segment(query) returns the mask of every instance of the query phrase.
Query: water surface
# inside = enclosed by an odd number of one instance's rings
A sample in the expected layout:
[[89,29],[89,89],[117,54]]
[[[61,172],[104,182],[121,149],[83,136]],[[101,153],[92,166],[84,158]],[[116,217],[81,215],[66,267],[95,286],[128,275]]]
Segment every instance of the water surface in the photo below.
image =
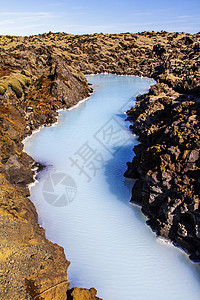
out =
[[145,224],[145,218],[141,213],[139,208],[129,203],[133,182],[123,177],[123,173],[126,169],[126,161],[131,161],[133,154],[132,149],[137,140],[129,131],[124,112],[133,105],[137,94],[146,92],[153,82],[151,79],[128,76],[104,75],[89,75],[87,80],[94,85],[95,92],[89,99],[74,109],[61,112],[57,126],[44,128],[27,140],[25,144],[25,149],[35,160],[47,165],[46,169],[39,174],[39,181],[31,190],[31,200],[35,203],[39,216],[40,223],[46,230],[48,238],[64,247],[67,258],[72,263],[67,274],[72,286],[84,287],[89,288],[93,286],[98,290],[98,295],[105,300],[142,300],[146,299],[153,300],[157,299],[168,300],[198,300],[200,293],[200,271],[198,266],[191,263],[183,252],[169,244],[164,243],[158,239]]

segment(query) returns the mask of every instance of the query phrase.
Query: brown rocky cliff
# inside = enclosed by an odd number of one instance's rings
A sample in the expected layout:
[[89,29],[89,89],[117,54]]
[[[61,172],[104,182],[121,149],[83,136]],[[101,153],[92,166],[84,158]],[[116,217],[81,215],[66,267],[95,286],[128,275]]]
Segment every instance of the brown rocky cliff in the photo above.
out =
[[35,129],[44,124],[50,124],[56,121],[57,109],[70,107],[82,99],[89,96],[90,89],[83,75],[70,71],[60,58],[50,54],[46,48],[39,57],[35,54],[35,68],[30,68],[30,59],[25,59],[16,54],[7,56],[6,65],[0,71],[1,75],[0,80],[0,139],[1,147],[0,156],[1,160],[0,167],[0,228],[0,238],[1,242],[0,251],[0,273],[1,299],[66,299],[70,284],[67,278],[67,271],[69,263],[66,259],[63,248],[47,240],[44,231],[38,224],[37,214],[34,206],[27,198],[29,192],[26,188],[27,184],[33,182],[33,174],[34,160],[23,151],[22,140]]
[[72,289],[67,291],[67,299],[70,300],[102,300],[101,298],[96,297],[97,292],[95,288],[88,289],[78,288],[72,288]]
[[[37,224],[37,214],[34,206],[27,198],[21,189],[9,183],[1,173],[0,178],[0,184],[1,188],[0,195],[1,202],[0,207],[0,240],[1,238],[0,253],[1,299],[32,299],[38,295],[41,295],[40,299],[66,299],[64,296],[70,285],[67,278],[67,270],[69,263],[65,257],[63,249],[59,246],[48,241],[45,237],[45,231]],[[51,288],[50,292],[47,291]]]

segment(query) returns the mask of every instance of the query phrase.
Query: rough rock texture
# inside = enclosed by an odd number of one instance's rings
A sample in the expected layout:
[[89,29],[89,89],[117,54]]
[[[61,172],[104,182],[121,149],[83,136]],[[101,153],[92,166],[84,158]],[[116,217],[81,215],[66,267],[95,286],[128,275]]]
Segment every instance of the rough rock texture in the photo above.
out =
[[[63,248],[55,244],[53,244],[45,238],[45,233],[43,228],[39,227],[38,223],[37,214],[34,205],[28,199],[22,190],[11,184],[5,179],[4,175],[0,174],[0,238],[1,242],[0,249],[0,272],[1,294],[1,299],[32,299],[36,297],[35,299],[66,299],[65,294],[70,285],[67,278],[67,270],[69,263],[65,257]],[[35,296],[40,295],[40,297]]]
[[[67,68],[66,64],[59,56],[53,55],[45,48],[38,53],[33,51],[27,57],[18,50],[15,54],[10,52],[4,55],[4,50],[1,50],[0,87],[0,173],[0,238],[1,242],[0,251],[0,281],[1,299],[66,299],[70,284],[67,278],[67,270],[69,263],[66,259],[63,248],[47,240],[43,228],[39,227],[37,215],[34,205],[28,199],[29,192],[26,186],[33,181],[33,168],[37,165],[32,158],[23,152],[22,140],[35,129],[44,124],[50,124],[56,121],[57,109],[72,106],[82,99],[89,96],[91,90],[88,86],[86,80],[82,74],[73,72]],[[32,62],[34,67],[29,66]]]
[[[126,176],[138,179],[134,185],[132,200],[142,205],[142,209],[149,219],[148,223],[160,235],[170,239],[188,251],[194,261],[199,261],[200,218],[199,197],[199,107],[200,85],[200,34],[194,35],[183,33],[152,32],[117,34],[99,34],[76,36],[63,33],[54,34],[50,32],[47,34],[25,37],[0,36],[0,182],[1,192],[0,201],[1,251],[0,258],[1,262],[0,279],[2,290],[1,299],[65,299],[69,284],[67,280],[67,262],[62,248],[48,241],[45,237],[44,230],[37,225],[37,216],[34,206],[27,198],[29,191],[25,188],[33,179],[32,169],[35,165],[34,160],[23,152],[23,139],[41,125],[55,122],[58,108],[70,107],[89,95],[91,91],[83,74],[106,72],[153,77],[158,81],[147,94],[138,97],[136,108],[128,111],[128,119],[133,122],[132,130],[139,135],[141,144],[135,147],[136,156],[128,166]],[[96,299],[96,290],[75,289],[68,291],[68,299]]]
[[142,205],[142,211],[149,217],[147,223],[161,236],[170,240],[187,251],[193,261],[200,262],[200,204],[199,194],[200,186],[200,169],[199,158],[200,142],[199,138],[200,132],[199,123],[200,119],[200,99],[190,95],[181,95],[168,88],[164,83],[158,83],[150,88],[149,93],[138,97],[136,107],[128,111],[128,119],[135,123],[131,128],[139,137],[140,144],[134,147],[134,151],[136,155],[133,159],[132,163],[128,163],[128,169],[125,174],[128,177],[137,179],[132,192],[132,201]]
[[96,289],[92,288],[88,290],[89,289],[78,288],[74,288],[72,289],[67,291],[67,299],[70,300],[98,300],[96,299],[103,300],[100,298],[96,297],[97,292]]

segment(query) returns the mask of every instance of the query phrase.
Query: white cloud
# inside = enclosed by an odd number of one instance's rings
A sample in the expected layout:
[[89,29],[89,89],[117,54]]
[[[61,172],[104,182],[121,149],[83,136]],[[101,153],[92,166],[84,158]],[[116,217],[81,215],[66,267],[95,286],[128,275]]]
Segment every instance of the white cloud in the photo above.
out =
[[54,14],[50,12],[42,11],[44,12],[0,12],[0,34],[21,35],[28,35],[29,33],[28,29],[31,28],[41,28],[45,26],[49,26],[50,25],[52,21],[49,20],[59,17]]
[[58,3],[50,3],[45,6],[52,7],[58,7],[63,6],[63,3],[62,3],[56,2]]
[[176,18],[185,19],[192,18],[194,16],[190,15],[181,15],[183,16],[179,16]]
[[40,20],[49,20],[49,19],[54,17],[52,13],[48,12],[39,12],[35,13],[29,12],[0,12],[0,19],[1,19],[0,23],[1,25],[6,24],[17,24],[21,22],[22,21],[32,22],[36,22]]
[[8,11],[0,12],[0,34],[17,35],[29,35],[52,31],[56,32],[60,31],[64,31],[75,34],[100,32],[111,33],[127,32],[150,31],[158,31],[162,30],[171,31],[179,31],[198,32],[199,19],[198,16],[186,15],[188,14],[182,15],[177,12],[177,16],[172,16],[169,12],[164,14],[162,18],[162,23],[160,20],[160,15],[163,11],[163,10],[157,10],[141,11],[137,10],[134,12],[128,14],[125,22],[117,22],[109,20],[107,22],[101,18],[101,21],[89,17],[88,12],[79,7],[72,7],[69,12],[63,11],[57,12],[52,9],[52,11],[24,12],[10,12]]
[[6,16],[20,16],[27,15],[42,16],[46,16],[52,13],[48,12],[0,12],[0,15],[1,17]]
[[131,16],[149,16],[153,14],[153,12],[149,11],[142,11],[138,12],[130,13]]

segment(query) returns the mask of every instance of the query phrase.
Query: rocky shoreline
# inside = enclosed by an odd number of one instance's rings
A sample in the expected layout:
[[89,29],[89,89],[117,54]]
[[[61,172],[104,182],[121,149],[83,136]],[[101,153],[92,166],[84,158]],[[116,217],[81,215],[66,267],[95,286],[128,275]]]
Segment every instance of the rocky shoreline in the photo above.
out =
[[[70,289],[70,284],[67,277],[67,270],[70,262],[66,260],[63,248],[46,240],[44,229],[39,226],[37,213],[33,204],[28,198],[29,192],[27,185],[33,181],[34,173],[33,169],[39,165],[23,151],[23,139],[42,125],[56,122],[58,108],[67,108],[76,104],[84,98],[88,97],[91,91],[86,80],[82,74],[75,76],[59,58],[50,56],[46,50],[39,59],[43,62],[30,72],[18,66],[16,60],[9,64],[9,59],[6,55],[7,63],[13,68],[8,70],[3,63],[0,70],[0,113],[1,129],[0,133],[1,153],[0,178],[0,225],[1,249],[0,256],[1,260],[0,267],[1,299],[81,299],[81,297],[88,297],[85,299],[97,299],[95,289],[88,290],[84,289]],[[37,54],[34,59],[37,60]],[[45,58],[48,62],[44,62]]]
[[0,201],[1,251],[0,280],[2,288],[2,299],[66,299],[66,291],[68,299],[97,299],[96,290],[74,289],[69,290],[67,275],[68,262],[61,247],[48,241],[43,230],[38,224],[37,214],[34,206],[27,197],[29,193],[27,186],[33,179],[34,160],[23,152],[23,139],[43,124],[51,124],[56,121],[57,109],[70,107],[89,95],[91,91],[83,74],[100,73],[104,72],[153,77],[157,82],[147,94],[137,97],[136,107],[128,111],[128,119],[134,124],[130,127],[139,137],[141,144],[134,148],[135,155],[133,162],[129,163],[126,176],[137,179],[133,189],[132,201],[142,205],[142,210],[148,217],[148,223],[157,234],[169,239],[188,252],[193,261],[199,262],[200,253],[199,165],[199,132],[200,62],[200,34],[194,35],[183,33],[152,32],[117,34],[99,34],[76,36],[63,33],[51,33],[28,37],[0,36],[0,137],[1,149],[0,180],[1,192]]
[[189,255],[190,259],[196,262],[200,262],[200,231],[199,189],[199,149],[200,145],[199,136],[200,133],[199,126],[200,99],[191,95],[182,95],[175,92],[163,83],[159,83],[151,87],[149,93],[138,97],[136,107],[127,112],[128,118],[133,124],[130,129],[139,136],[140,144],[134,147],[135,156],[132,162],[127,164],[128,166],[125,176],[137,179],[132,190],[132,201],[142,206],[142,211],[148,218],[147,224],[160,236],[170,240],[176,245],[185,250]]

